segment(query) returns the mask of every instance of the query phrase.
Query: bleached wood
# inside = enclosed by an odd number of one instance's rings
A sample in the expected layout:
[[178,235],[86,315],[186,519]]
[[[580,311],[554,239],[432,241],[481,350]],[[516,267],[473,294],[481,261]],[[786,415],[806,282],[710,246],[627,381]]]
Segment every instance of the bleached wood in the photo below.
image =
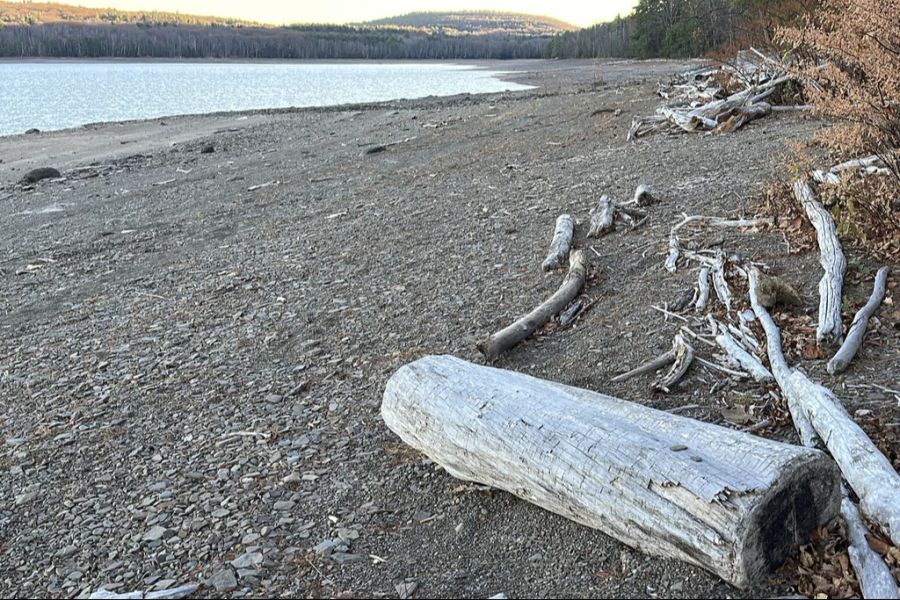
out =
[[571,253],[569,270],[561,286],[552,296],[525,316],[479,343],[477,347],[488,360],[492,361],[528,337],[539,327],[547,322],[566,307],[578,294],[584,285],[590,265],[584,251],[578,250]]
[[113,592],[102,589],[96,591],[87,596],[91,600],[176,600],[188,597],[196,593],[199,588],[199,584],[186,584],[178,587],[164,590],[150,591],[138,591],[125,593]]
[[656,358],[641,365],[627,372],[612,378],[610,382],[620,382],[648,372],[652,372],[672,363],[675,359],[675,354],[674,350],[670,350]]
[[574,231],[574,222],[570,214],[564,214],[559,216],[556,222],[554,233],[550,248],[547,256],[543,262],[542,267],[544,271],[549,271],[557,268],[563,264],[568,256],[571,247]]
[[841,304],[843,279],[846,269],[846,260],[840,242],[837,237],[835,224],[829,212],[816,200],[814,192],[806,180],[798,180],[793,186],[795,197],[800,203],[817,233],[818,244],[820,249],[820,263],[825,273],[819,283],[820,301],[816,339],[817,343],[826,345],[840,342],[843,334],[841,320]]
[[710,292],[709,275],[709,268],[704,267],[699,270],[698,287],[698,297],[695,306],[696,312],[704,312],[708,304]]
[[678,236],[679,231],[684,227],[693,223],[698,223],[705,226],[730,227],[755,227],[763,225],[773,225],[775,221],[774,217],[749,219],[729,219],[699,215],[690,216],[683,214],[682,220],[675,224],[670,231],[669,242],[669,250],[665,264],[666,270],[673,273],[677,271],[677,261],[681,254],[680,242]]
[[770,114],[772,110],[772,105],[759,101],[751,105],[735,109],[735,113],[725,121],[719,124],[714,130],[717,133],[731,133],[739,129],[751,121],[761,118]]
[[856,313],[843,344],[827,364],[827,371],[831,374],[838,374],[846,369],[860,348],[864,338],[869,319],[879,307],[885,296],[887,279],[889,267],[882,267],[877,273],[872,293],[867,303]]
[[712,272],[713,283],[713,287],[720,302],[725,305],[726,311],[731,312],[732,293],[725,277],[725,270],[726,258],[724,252],[719,252],[716,258],[716,262]]
[[674,338],[672,352],[674,356],[674,361],[669,371],[658,381],[654,385],[655,390],[666,393],[670,393],[670,388],[676,384],[684,375],[690,366],[694,358],[694,352],[692,346],[688,344],[681,334],[677,334]]
[[607,195],[603,195],[600,199],[597,207],[592,214],[588,236],[590,238],[600,237],[604,234],[613,230],[615,226],[614,221],[615,209],[613,204]]
[[656,203],[657,199],[653,195],[649,186],[645,184],[639,184],[635,190],[632,202],[640,207],[645,207]]
[[881,557],[869,546],[866,536],[867,531],[856,506],[850,499],[842,485],[841,514],[846,524],[847,534],[850,545],[848,549],[850,560],[859,581],[862,597],[866,599],[881,599],[894,600],[898,599],[898,585],[891,572]]
[[760,361],[746,350],[729,334],[725,328],[719,327],[719,334],[715,337],[716,341],[736,365],[748,372],[756,381],[763,382],[773,381],[774,378],[770,371],[764,367]]
[[767,336],[767,352],[772,372],[787,401],[789,411],[804,440],[814,437],[810,429],[815,430],[815,436],[821,439],[839,466],[844,477],[860,500],[860,508],[867,518],[882,527],[895,545],[900,545],[900,477],[890,462],[846,412],[837,397],[829,390],[811,381],[803,372],[789,367],[783,355],[780,332],[765,307],[760,304],[757,292],[759,273],[754,267],[749,274],[751,305]]
[[813,527],[836,516],[839,505],[838,475],[831,460],[815,450],[787,445],[656,410],[597,393],[442,356],[424,358],[401,368],[387,383],[381,413],[387,426],[408,444],[428,455],[454,477],[500,488],[551,511],[604,532],[633,547],[654,555],[679,559],[704,568],[741,588],[762,580],[780,561],[793,544],[803,541]]

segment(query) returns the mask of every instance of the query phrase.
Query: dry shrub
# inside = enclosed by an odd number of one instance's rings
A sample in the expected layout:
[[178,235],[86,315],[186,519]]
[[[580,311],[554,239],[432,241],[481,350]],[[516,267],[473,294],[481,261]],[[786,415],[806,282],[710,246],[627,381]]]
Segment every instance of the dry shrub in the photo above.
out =
[[883,159],[893,175],[894,192],[900,190],[900,107],[900,0],[822,0],[820,9],[806,17],[804,25],[780,30],[778,40],[792,47],[798,61],[796,69],[799,75],[810,83],[807,93],[816,113],[835,121],[835,126],[818,136],[821,143],[843,157],[854,157],[861,154],[877,154]]

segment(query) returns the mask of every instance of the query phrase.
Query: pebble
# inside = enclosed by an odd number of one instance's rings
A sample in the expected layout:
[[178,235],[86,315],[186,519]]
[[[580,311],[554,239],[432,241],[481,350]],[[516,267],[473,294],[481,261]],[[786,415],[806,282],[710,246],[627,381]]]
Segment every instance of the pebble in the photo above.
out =
[[395,584],[395,588],[401,600],[405,600],[412,597],[418,587],[418,583],[415,581],[406,581]]
[[330,555],[337,545],[336,541],[330,540],[326,540],[313,547],[313,551],[318,555],[322,556],[326,556]]
[[166,534],[168,530],[164,527],[159,525],[155,525],[144,534],[143,540],[151,542],[161,540]]
[[31,502],[38,497],[36,492],[27,492],[15,496],[14,499],[15,505],[20,506]]
[[257,566],[263,561],[263,555],[258,552],[248,552],[232,560],[230,564],[237,569],[245,569]]
[[213,588],[220,593],[232,591],[237,587],[237,581],[234,573],[231,568],[225,567],[217,572],[208,579],[206,581],[206,585]]
[[295,502],[289,500],[287,501],[279,501],[274,504],[274,510],[279,511],[289,511],[293,509],[295,505]]

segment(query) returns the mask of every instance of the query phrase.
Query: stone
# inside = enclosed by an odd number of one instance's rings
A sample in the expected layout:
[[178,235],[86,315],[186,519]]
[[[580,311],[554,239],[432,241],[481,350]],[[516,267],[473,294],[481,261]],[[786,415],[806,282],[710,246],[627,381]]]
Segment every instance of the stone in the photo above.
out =
[[336,563],[340,565],[356,562],[362,561],[366,558],[361,555],[342,552],[338,552],[331,554],[330,558]]
[[318,555],[323,556],[329,556],[338,544],[335,541],[331,540],[326,540],[313,547],[313,551]]
[[256,533],[249,533],[244,535],[241,541],[242,545],[250,545],[256,543],[260,539],[260,535]]
[[19,494],[14,497],[15,506],[18,506],[29,503],[37,498],[37,492],[28,492],[26,493]]
[[202,154],[206,154],[213,153],[215,150],[214,146],[211,144],[207,145],[206,145],[201,148],[201,152]]
[[274,504],[274,510],[279,511],[289,511],[293,509],[295,505],[295,502],[288,500],[286,501],[279,501]]
[[359,538],[359,532],[356,530],[343,528],[339,528],[337,532],[338,537],[345,543],[349,544],[350,542]]
[[247,552],[233,560],[229,563],[236,569],[247,569],[252,568],[263,562],[263,555],[258,552]]
[[412,597],[418,587],[418,583],[414,581],[406,581],[395,584],[395,588],[401,600],[405,600]]
[[23,183],[30,184],[35,183],[44,179],[61,177],[61,173],[57,169],[49,167],[44,167],[40,168],[34,169],[25,174],[21,181]]
[[231,568],[225,567],[206,580],[206,585],[213,588],[220,593],[232,591],[237,587],[237,581],[234,573]]
[[167,533],[167,529],[165,527],[158,525],[154,525],[151,529],[147,531],[143,537],[144,541],[152,542],[161,540]]

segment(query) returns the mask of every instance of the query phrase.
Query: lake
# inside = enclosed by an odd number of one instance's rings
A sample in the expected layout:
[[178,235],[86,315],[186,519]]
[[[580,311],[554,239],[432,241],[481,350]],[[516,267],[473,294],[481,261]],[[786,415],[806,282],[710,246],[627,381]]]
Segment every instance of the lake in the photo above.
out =
[[53,130],[100,122],[150,118],[173,115],[272,108],[320,106],[468,93],[485,93],[528,89],[532,87],[498,79],[500,72],[447,63],[217,63],[181,62],[101,62],[51,61],[47,62],[0,62],[0,135],[21,133],[30,128]]

